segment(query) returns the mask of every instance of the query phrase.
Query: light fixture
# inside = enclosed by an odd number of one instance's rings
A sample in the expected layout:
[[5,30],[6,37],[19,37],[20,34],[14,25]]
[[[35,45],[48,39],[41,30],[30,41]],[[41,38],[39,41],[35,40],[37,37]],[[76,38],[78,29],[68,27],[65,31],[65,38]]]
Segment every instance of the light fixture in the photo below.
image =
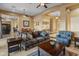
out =
[[42,6],[46,8],[47,8],[47,4],[46,6],[47,3],[39,3],[39,6],[38,4],[36,8],[38,8]]
[[68,12],[70,12],[70,9],[65,10]]
[[56,20],[57,19],[60,17],[56,16]]
[[36,8],[40,8],[38,7],[42,6],[46,8],[47,8],[47,6],[46,4],[48,3],[45,3],[45,0],[39,0],[39,6],[38,4]]

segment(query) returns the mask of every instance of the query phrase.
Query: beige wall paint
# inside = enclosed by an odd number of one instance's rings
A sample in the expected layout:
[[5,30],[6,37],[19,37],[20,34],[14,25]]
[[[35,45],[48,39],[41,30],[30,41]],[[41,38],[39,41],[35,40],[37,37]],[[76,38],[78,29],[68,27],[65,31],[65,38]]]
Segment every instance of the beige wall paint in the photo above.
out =
[[0,38],[2,37],[1,33],[2,35],[1,26],[1,18],[0,21]]
[[70,31],[71,31],[75,33],[75,36],[79,37],[79,16],[71,16],[70,21],[71,19],[71,23],[70,26],[71,24]]
[[72,31],[79,31],[79,17],[71,17],[71,28],[70,26],[71,30]]
[[56,33],[58,30],[58,24],[59,16],[57,20],[56,17],[58,16],[51,16],[50,26],[51,32],[52,33]]
[[[40,15],[35,17],[34,18],[34,27],[35,31],[39,31],[37,30],[41,31],[39,30],[45,30],[43,29],[50,31],[50,16],[44,15]],[[44,24],[44,22],[47,22],[47,24]]]
[[59,30],[61,31],[63,31],[61,30],[66,31],[66,8],[62,6],[60,9],[60,21],[61,19],[60,24],[60,29]]
[[[11,35],[14,35],[13,28],[14,27],[18,26],[18,30],[21,31],[23,27],[24,28],[33,28],[33,26],[32,19],[30,17],[26,17],[23,15],[21,16],[19,16],[16,20],[12,20],[11,23]],[[23,22],[24,20],[29,21],[29,27],[25,27],[23,26]]]
[[[23,28],[33,28],[32,19],[29,17],[24,16],[20,16],[17,23],[18,23],[18,27],[21,32],[22,27]],[[23,22],[24,20],[29,21],[29,27],[25,27],[23,26]]]

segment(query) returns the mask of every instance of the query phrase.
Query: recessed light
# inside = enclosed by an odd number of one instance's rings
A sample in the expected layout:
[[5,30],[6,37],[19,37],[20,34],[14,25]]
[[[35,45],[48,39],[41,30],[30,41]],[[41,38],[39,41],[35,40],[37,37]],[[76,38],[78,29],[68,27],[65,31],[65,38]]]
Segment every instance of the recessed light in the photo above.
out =
[[14,6],[12,6],[12,8],[17,8]]
[[22,10],[25,12],[28,10],[24,9]]
[[15,12],[16,11],[16,7],[14,6],[12,6],[12,11]]

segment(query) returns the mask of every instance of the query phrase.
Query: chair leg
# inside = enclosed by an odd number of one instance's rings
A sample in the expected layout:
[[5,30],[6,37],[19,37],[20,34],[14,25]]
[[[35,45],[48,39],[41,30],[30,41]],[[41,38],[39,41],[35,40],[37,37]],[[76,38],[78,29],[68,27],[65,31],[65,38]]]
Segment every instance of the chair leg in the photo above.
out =
[[25,51],[27,51],[27,48],[25,48]]
[[65,57],[65,46],[63,49],[63,54]]
[[76,40],[75,42],[75,48],[76,46]]
[[10,56],[10,53],[8,51],[8,56]]
[[26,52],[28,47],[26,46],[25,46],[25,50]]

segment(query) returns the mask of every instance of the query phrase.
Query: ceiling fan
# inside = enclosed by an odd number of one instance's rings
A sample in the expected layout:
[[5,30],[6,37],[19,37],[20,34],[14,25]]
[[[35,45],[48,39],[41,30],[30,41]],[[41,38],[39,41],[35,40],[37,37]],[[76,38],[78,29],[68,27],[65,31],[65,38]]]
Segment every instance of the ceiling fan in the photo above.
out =
[[40,3],[39,6],[38,4],[36,8],[38,8],[42,6],[46,8],[47,8],[47,4],[46,6],[47,3]]

